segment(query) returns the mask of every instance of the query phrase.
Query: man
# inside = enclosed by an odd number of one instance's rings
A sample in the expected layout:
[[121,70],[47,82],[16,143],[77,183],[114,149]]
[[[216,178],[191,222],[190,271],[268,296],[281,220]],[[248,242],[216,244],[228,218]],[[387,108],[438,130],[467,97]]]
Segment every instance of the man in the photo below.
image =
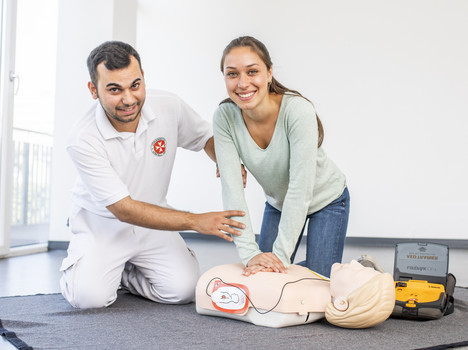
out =
[[199,152],[202,148],[215,161],[214,145],[210,125],[199,117],[192,109],[176,96],[162,91],[146,91],[143,71],[138,53],[128,44],[114,41],[103,43],[91,52],[87,62],[91,80],[88,85],[92,98],[99,101],[75,126],[67,149],[78,171],[79,177],[72,194],[73,205],[69,223],[73,234],[66,257],[61,266],[63,273],[60,283],[63,296],[76,308],[106,307],[114,302],[120,285],[132,293],[163,303],[186,303],[192,301],[199,272],[197,259],[176,231],[191,230],[233,241],[229,235],[241,235],[237,229],[245,226],[229,217],[245,215],[240,211],[230,211],[196,214],[168,209],[166,196],[177,146]]

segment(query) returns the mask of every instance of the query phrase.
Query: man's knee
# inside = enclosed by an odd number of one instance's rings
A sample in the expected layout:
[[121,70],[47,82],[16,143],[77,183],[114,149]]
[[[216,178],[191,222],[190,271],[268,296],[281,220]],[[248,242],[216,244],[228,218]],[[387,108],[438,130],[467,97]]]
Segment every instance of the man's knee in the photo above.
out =
[[196,279],[191,279],[189,280],[181,281],[177,281],[177,283],[173,283],[172,285],[168,286],[169,289],[167,293],[160,295],[165,303],[176,304],[184,304],[189,303],[194,301],[195,295]]
[[181,304],[193,302],[195,298],[195,290],[198,279],[200,274],[199,265],[197,259],[192,251],[192,256],[191,260],[182,268],[178,268],[177,272],[174,272],[173,277],[167,280],[167,288],[168,294],[170,297],[166,299],[168,303]]
[[102,308],[110,305],[117,299],[117,291],[111,289],[107,286],[97,284],[83,283],[76,283],[72,284],[66,279],[66,275],[64,274],[60,282],[62,295],[73,307],[82,309],[93,308]]
[[157,287],[153,285],[153,290],[162,303],[177,304],[186,304],[194,301],[195,297],[195,289],[199,274],[198,264],[197,264],[173,274],[171,278],[169,278],[163,282]]

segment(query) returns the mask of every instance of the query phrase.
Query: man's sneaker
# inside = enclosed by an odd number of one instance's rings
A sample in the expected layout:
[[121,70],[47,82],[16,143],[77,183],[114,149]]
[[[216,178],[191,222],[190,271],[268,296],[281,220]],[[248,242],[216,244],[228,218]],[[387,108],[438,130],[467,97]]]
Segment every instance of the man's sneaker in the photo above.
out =
[[374,269],[379,272],[384,273],[384,271],[377,262],[375,258],[371,255],[363,254],[365,255],[361,255],[357,260],[360,264],[366,267],[370,267]]

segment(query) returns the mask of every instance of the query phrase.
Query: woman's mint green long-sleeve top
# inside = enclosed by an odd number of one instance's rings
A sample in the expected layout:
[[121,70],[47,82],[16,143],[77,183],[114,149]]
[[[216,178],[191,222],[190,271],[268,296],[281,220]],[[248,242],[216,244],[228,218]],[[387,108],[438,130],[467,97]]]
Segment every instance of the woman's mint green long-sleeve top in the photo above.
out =
[[224,210],[244,210],[247,216],[235,218],[246,225],[241,236],[233,237],[240,257],[244,264],[261,252],[256,242],[244,193],[243,182],[239,166],[242,162],[262,187],[269,204],[281,212],[278,234],[272,251],[283,263],[286,267],[290,265],[290,258],[293,252],[307,216],[322,209],[341,195],[346,186],[345,176],[327,156],[322,147],[318,148],[318,129],[315,111],[312,103],[299,96],[288,94],[283,96],[273,136],[267,148],[263,149],[258,146],[250,135],[242,117],[241,110],[233,103],[220,104],[214,115],[214,131],[216,155],[221,177]]

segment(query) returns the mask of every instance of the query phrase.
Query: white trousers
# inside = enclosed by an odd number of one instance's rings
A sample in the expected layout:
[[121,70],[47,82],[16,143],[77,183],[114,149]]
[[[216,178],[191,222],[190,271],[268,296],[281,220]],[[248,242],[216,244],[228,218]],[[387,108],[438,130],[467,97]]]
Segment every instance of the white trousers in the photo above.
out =
[[132,293],[157,302],[179,304],[194,301],[195,288],[199,275],[199,264],[194,254],[186,245],[179,233],[147,229],[123,223],[116,219],[106,218],[94,214],[81,208],[77,214],[70,217],[70,227],[73,234],[68,250],[68,255],[63,261],[60,269],[63,273],[60,283],[63,296],[76,308],[90,308],[105,307],[113,303],[117,297],[117,290],[120,285]]

